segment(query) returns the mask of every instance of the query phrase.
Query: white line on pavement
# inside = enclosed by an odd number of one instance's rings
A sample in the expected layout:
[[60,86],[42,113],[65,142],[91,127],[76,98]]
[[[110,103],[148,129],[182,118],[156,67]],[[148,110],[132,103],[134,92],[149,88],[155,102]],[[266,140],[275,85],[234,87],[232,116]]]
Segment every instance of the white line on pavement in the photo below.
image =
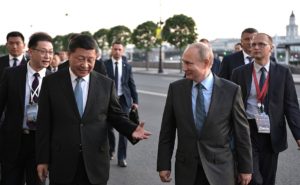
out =
[[167,97],[167,94],[160,93],[148,91],[141,90],[137,90],[138,93],[150,95],[158,96],[163,97]]

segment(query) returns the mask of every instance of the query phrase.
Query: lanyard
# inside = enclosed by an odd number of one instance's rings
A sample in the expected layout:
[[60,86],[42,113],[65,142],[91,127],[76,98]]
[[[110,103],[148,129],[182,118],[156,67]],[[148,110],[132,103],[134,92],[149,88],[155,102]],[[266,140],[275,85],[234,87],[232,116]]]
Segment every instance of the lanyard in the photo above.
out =
[[252,73],[254,80],[257,96],[258,103],[259,102],[263,103],[263,101],[266,95],[268,90],[269,80],[269,73],[266,80],[265,81],[263,86],[261,90],[260,90],[257,78],[256,75],[255,68],[253,65],[253,71]]
[[35,90],[33,90],[31,86],[32,84],[31,85],[28,79],[28,84],[30,92],[30,102],[34,102],[33,101],[34,96],[39,97],[40,90],[41,86],[40,80],[39,79],[39,84]]

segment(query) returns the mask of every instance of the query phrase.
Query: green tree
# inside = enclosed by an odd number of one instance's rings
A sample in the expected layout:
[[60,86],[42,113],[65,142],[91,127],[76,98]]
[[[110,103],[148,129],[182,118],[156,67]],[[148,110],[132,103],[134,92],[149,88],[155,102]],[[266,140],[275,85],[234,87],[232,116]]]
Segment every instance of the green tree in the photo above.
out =
[[131,43],[131,32],[129,28],[125,26],[121,25],[113,27],[112,27],[109,31],[107,35],[107,39],[110,47],[113,41],[117,40],[121,41],[124,45],[125,46],[130,43]]
[[7,52],[6,45],[0,45],[0,56],[7,54]]
[[63,37],[65,36],[58,35],[53,38],[53,43],[54,51],[59,51],[64,50],[63,45]]
[[[187,46],[189,44],[194,43],[197,38],[196,27],[194,20],[190,17],[188,17],[182,14],[178,15],[175,15],[172,17],[166,20],[166,23],[162,30],[162,39],[166,41],[180,50],[180,55],[182,52],[183,48]],[[180,64],[180,72],[182,72],[182,64]]]
[[109,44],[108,41],[108,37],[107,37],[109,30],[107,29],[99,29],[98,31],[94,33],[93,37],[96,41],[98,44],[99,48],[103,50],[108,49]]
[[132,42],[135,46],[137,48],[145,51],[146,61],[146,67],[148,71],[149,65],[148,54],[152,49],[152,48],[156,47],[158,43],[157,42],[156,33],[157,25],[152,21],[147,21],[137,26],[136,30],[135,28],[131,36]]
[[90,33],[92,32],[86,31],[82,31],[81,34],[90,36],[94,36]]

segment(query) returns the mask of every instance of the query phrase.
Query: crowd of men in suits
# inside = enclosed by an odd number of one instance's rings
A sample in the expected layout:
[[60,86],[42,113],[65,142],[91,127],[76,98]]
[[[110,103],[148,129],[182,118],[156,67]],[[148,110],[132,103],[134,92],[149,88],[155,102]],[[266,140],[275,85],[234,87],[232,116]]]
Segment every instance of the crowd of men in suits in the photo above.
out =
[[[31,35],[28,44],[28,56],[24,55],[25,44],[24,37],[20,32],[15,31],[7,34],[7,47],[9,54],[0,58],[0,146],[1,178],[0,185],[30,185],[45,184],[45,179],[49,177],[51,185],[106,185],[109,177],[109,165],[115,154],[116,141],[113,128],[119,132],[117,162],[120,167],[126,167],[127,138],[132,144],[149,137],[151,133],[144,129],[144,123],[134,123],[127,117],[131,108],[138,109],[138,96],[132,73],[132,68],[123,55],[125,46],[119,41],[113,41],[111,51],[111,59],[104,61],[100,60],[101,53],[96,42],[90,35],[75,34],[70,37],[67,54],[68,58],[64,58],[62,53],[54,53],[51,36],[44,32],[38,32]],[[182,56],[185,78],[170,84],[164,110],[158,144],[157,171],[162,182],[171,182],[171,162],[177,134],[177,146],[175,166],[175,181],[177,185],[233,185],[237,183],[244,185],[275,185],[278,155],[287,148],[287,140],[286,121],[298,145],[300,148],[300,114],[297,95],[291,73],[288,68],[277,63],[271,55],[273,47],[272,37],[253,28],[246,28],[241,35],[241,44],[242,50],[224,57],[222,62],[217,60],[207,39],[202,39],[197,43],[187,46]]]

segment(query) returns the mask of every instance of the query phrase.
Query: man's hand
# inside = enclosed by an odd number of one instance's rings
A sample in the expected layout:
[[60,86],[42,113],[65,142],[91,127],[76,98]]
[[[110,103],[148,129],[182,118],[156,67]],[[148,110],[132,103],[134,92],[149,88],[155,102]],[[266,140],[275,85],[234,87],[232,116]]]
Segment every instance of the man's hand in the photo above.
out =
[[48,164],[38,164],[37,166],[37,170],[38,176],[41,181],[41,182],[45,182],[46,179],[48,175]]
[[172,178],[169,176],[171,175],[171,171],[167,170],[165,171],[160,171],[159,174],[160,178],[162,182],[171,182]]
[[300,151],[300,140],[296,140],[297,144],[299,148]]
[[137,109],[138,109],[138,104],[133,103],[132,106],[132,108]]
[[252,176],[252,174],[250,174],[240,173],[238,177],[238,183],[242,185],[248,185],[250,183]]
[[134,132],[132,133],[132,137],[135,139],[139,140],[148,139],[151,134],[152,133],[144,129],[144,122],[141,122],[136,128]]

